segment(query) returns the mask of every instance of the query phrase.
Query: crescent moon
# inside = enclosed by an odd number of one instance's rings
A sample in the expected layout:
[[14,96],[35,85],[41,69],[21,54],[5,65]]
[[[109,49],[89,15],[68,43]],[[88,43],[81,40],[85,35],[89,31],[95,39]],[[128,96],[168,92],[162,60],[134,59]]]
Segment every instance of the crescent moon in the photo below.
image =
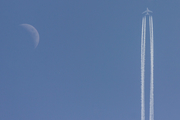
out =
[[33,39],[34,45],[34,49],[38,46],[39,42],[39,34],[35,27],[31,26],[33,25],[27,24],[21,24],[20,26],[24,27],[28,32],[30,32]]

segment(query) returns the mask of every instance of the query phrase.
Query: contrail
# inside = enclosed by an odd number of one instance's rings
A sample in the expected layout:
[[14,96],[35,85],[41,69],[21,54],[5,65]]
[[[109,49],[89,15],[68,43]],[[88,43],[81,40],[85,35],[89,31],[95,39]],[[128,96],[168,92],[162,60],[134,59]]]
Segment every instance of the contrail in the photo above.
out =
[[151,12],[148,8],[147,9],[143,14],[146,13],[144,17],[142,19],[142,27],[141,44],[141,120],[145,120],[145,51],[146,35],[146,17],[148,14],[149,18],[149,24],[150,40],[150,101],[149,105],[150,103],[149,114],[149,120],[154,120],[154,73],[153,75],[154,69],[154,44],[153,27],[153,19],[151,15],[149,13],[150,11],[152,14],[152,10]]
[[150,35],[150,56],[151,64],[150,62],[151,66],[151,69],[150,67],[151,71],[149,72],[151,72],[150,79],[150,107],[149,120],[154,120],[154,81],[153,76],[154,62],[154,44],[153,29],[153,20],[152,16],[149,16],[149,21]]
[[145,71],[145,47],[146,33],[146,17],[145,15],[142,19],[142,28],[141,43],[141,120],[145,120],[145,92],[144,85]]

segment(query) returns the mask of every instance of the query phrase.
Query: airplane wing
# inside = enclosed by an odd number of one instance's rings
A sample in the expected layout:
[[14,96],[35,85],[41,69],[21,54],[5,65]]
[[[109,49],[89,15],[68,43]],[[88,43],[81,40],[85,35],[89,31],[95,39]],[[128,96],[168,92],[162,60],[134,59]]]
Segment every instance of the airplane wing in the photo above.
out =
[[147,13],[147,10],[142,13],[142,14]]

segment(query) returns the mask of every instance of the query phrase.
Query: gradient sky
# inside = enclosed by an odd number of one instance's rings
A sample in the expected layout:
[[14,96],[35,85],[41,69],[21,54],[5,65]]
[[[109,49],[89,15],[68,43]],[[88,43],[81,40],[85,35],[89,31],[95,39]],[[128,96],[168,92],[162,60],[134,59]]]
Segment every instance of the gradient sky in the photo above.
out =
[[[148,8],[153,11],[154,29],[154,64],[155,120],[176,120],[180,119],[180,93],[180,17],[180,0],[1,0],[0,3],[0,119],[3,120],[140,120],[140,53],[142,12]],[[146,120],[148,120],[149,102],[149,78],[150,68],[149,45],[149,40],[147,34],[146,52]],[[38,30],[40,37],[40,41],[37,48],[33,49],[33,41],[29,33],[19,25],[24,23],[31,24]]]

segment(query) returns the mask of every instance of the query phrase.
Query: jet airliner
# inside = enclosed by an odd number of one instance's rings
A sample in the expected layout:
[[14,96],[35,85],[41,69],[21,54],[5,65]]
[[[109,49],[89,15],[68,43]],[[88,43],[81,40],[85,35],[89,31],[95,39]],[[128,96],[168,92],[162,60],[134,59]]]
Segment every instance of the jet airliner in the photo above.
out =
[[151,11],[147,8],[148,9],[141,14],[147,13],[145,14],[148,15],[149,15],[149,12],[153,13],[151,12],[153,11]]

